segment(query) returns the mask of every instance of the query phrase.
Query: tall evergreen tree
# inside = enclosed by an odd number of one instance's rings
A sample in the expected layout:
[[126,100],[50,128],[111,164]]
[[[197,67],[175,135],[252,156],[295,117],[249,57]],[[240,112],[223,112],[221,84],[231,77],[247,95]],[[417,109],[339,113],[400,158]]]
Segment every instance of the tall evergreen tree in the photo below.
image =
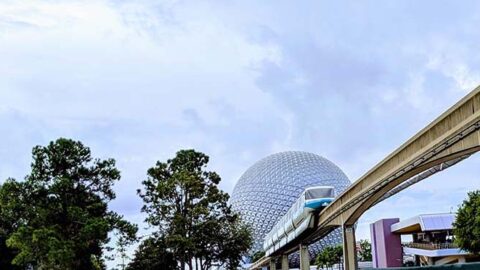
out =
[[182,270],[186,269],[187,264],[191,270],[195,263],[196,269],[207,269],[215,262],[224,264],[231,268],[236,267],[240,260],[241,256],[247,252],[252,242],[249,229],[241,223],[239,216],[232,212],[227,203],[229,196],[217,188],[221,178],[217,173],[205,170],[209,160],[208,155],[192,150],[180,150],[175,157],[164,162],[157,162],[155,167],[148,169],[148,177],[143,183],[145,191],[137,191],[145,204],[142,210],[148,214],[146,221],[157,228],[157,236],[162,237]]
[[174,258],[173,254],[167,250],[165,240],[160,237],[152,237],[145,240],[140,244],[135,253],[132,261],[128,265],[126,269],[129,270],[174,270],[177,266],[177,262]]
[[23,266],[30,265],[38,269],[85,270],[104,268],[102,260],[103,248],[109,240],[108,233],[117,230],[130,239],[134,239],[137,227],[126,221],[118,214],[108,209],[108,203],[116,197],[112,188],[113,184],[120,179],[120,172],[116,169],[114,159],[108,159],[104,160],[91,158],[91,150],[80,142],[62,138],[50,143],[48,146],[37,146],[33,148],[33,160],[30,173],[23,184],[22,194],[10,205],[27,205],[23,214],[22,221],[18,228],[12,233],[7,241],[8,246],[19,251],[13,260],[14,264]]

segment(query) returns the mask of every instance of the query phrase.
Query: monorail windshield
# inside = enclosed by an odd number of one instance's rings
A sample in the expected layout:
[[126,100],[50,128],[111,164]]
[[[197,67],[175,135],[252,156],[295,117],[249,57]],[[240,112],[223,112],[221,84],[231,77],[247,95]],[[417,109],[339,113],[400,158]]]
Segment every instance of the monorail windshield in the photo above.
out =
[[321,198],[333,198],[335,195],[334,188],[332,187],[316,187],[314,188],[309,188],[305,190],[305,195],[304,195],[306,200]]

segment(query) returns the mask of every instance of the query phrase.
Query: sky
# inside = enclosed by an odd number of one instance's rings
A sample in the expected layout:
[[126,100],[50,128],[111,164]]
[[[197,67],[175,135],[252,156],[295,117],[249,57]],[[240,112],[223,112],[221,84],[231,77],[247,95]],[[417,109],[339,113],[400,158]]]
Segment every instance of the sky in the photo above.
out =
[[[32,147],[63,137],[79,140],[91,148],[95,157],[116,159],[123,178],[115,187],[117,198],[110,207],[145,228],[140,210],[142,204],[136,193],[149,168],[157,161],[172,158],[177,150],[193,148],[210,155],[210,168],[222,176],[221,188],[230,193],[243,172],[256,161],[272,153],[289,150],[303,150],[324,156],[338,165],[354,181],[448,108],[480,84],[480,1],[252,1],[248,0],[144,1],[32,1],[16,1],[2,0],[0,6],[0,182],[10,176],[21,180],[29,171]],[[369,210],[359,221],[357,239],[369,239],[368,224],[380,218],[394,217],[407,218],[417,214],[454,211],[470,191],[479,188],[480,156],[473,157],[404,191]]]

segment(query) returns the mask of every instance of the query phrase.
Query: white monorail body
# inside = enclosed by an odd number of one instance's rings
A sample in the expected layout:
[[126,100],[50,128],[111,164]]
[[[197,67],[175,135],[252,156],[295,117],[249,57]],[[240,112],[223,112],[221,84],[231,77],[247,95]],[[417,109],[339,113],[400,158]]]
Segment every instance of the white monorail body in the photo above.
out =
[[314,212],[320,211],[332,201],[333,201],[335,196],[334,187],[330,186],[314,186],[305,189],[300,196],[287,212],[275,225],[269,233],[265,237],[263,246],[266,257],[283,247],[288,243],[295,239],[309,228],[313,227]]

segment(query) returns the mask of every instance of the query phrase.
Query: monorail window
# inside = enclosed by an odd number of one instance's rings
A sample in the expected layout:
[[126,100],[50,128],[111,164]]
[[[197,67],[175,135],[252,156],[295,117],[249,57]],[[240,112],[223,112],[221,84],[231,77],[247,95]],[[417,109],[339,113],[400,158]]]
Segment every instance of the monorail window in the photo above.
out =
[[305,199],[307,200],[311,199],[324,198],[333,198],[334,196],[334,189],[330,188],[323,188],[319,189],[314,189],[306,190],[305,193]]

